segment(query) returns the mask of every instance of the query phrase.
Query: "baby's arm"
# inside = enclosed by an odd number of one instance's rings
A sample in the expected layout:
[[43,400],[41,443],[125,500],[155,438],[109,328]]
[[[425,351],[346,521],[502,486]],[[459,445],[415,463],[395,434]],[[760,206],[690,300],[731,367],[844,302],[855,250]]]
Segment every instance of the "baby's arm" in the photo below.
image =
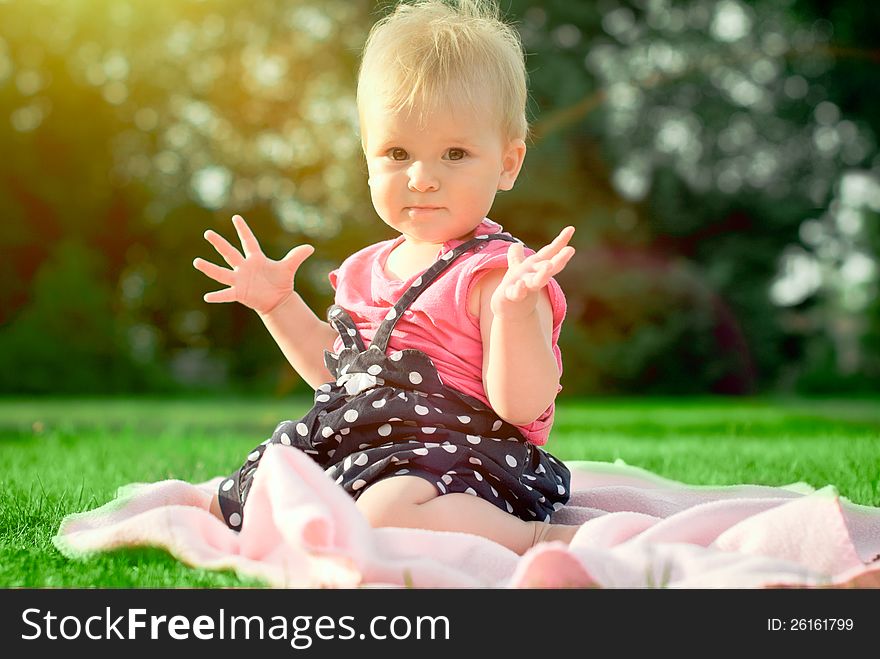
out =
[[556,398],[560,374],[552,347],[552,309],[546,287],[550,278],[562,270],[574,253],[574,248],[567,245],[575,229],[567,226],[553,242],[528,258],[524,258],[522,244],[512,244],[508,252],[508,267],[486,275],[478,284],[480,300],[480,321],[483,344],[483,379],[487,396],[492,407],[500,417],[515,425],[525,425],[537,419]]
[[322,321],[313,313],[296,292],[292,291],[289,297],[269,313],[259,314],[261,319],[292,366],[314,390],[332,378],[324,363],[323,354],[325,350],[332,351],[337,334],[328,323]]
[[232,270],[223,268],[199,258],[193,261],[194,268],[229,288],[208,293],[203,298],[208,302],[226,302],[237,301],[255,310],[292,366],[309,385],[316,388],[330,378],[323,361],[323,350],[332,348],[336,334],[328,323],[321,321],[308,307],[294,289],[294,277],[299,267],[315,249],[309,245],[301,245],[294,248],[280,261],[269,259],[264,255],[256,238],[242,217],[235,215],[233,221],[244,251],[244,256],[220,235],[210,230],[205,232],[205,237],[217,250]]

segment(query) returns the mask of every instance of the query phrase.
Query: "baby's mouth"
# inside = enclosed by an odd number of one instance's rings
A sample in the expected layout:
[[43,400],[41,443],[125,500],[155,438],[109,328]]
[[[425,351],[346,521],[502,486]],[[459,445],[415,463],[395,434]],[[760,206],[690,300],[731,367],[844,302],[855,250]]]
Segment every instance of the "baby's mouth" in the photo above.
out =
[[434,206],[411,206],[404,209],[407,213],[419,215],[424,214],[429,214],[437,211],[442,210],[442,207]]

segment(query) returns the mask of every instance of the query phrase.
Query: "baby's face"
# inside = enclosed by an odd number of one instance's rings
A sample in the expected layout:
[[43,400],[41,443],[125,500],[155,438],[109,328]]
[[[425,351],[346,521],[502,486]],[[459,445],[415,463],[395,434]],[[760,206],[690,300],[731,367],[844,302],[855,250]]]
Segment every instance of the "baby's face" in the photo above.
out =
[[490,209],[497,191],[511,189],[520,169],[526,148],[522,140],[505,141],[495,117],[489,111],[475,115],[454,110],[438,111],[428,114],[423,126],[419,124],[417,112],[390,114],[379,99],[369,99],[362,108],[361,115],[372,202],[383,221],[413,242],[439,244],[452,239],[466,237],[479,225]]

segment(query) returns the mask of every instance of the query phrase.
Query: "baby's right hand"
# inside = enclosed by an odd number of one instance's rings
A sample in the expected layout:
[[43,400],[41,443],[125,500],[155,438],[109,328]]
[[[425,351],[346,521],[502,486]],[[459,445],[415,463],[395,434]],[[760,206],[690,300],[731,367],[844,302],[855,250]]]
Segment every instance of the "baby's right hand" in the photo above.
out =
[[244,256],[218,233],[209,230],[203,235],[214,247],[232,269],[223,268],[197,257],[193,262],[194,267],[219,283],[224,284],[229,288],[204,294],[205,302],[239,302],[261,314],[268,314],[292,294],[295,274],[305,259],[313,253],[314,247],[305,244],[295,247],[280,261],[270,259],[264,255],[255,236],[242,217],[236,214],[232,219],[243,248]]

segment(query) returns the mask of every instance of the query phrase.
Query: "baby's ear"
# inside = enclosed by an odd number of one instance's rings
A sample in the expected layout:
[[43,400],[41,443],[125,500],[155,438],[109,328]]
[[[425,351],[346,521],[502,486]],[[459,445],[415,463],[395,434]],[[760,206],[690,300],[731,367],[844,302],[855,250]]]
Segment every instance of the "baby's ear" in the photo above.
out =
[[499,180],[498,189],[506,191],[512,189],[523,164],[526,152],[526,143],[521,139],[515,139],[510,141],[503,155],[501,176]]

